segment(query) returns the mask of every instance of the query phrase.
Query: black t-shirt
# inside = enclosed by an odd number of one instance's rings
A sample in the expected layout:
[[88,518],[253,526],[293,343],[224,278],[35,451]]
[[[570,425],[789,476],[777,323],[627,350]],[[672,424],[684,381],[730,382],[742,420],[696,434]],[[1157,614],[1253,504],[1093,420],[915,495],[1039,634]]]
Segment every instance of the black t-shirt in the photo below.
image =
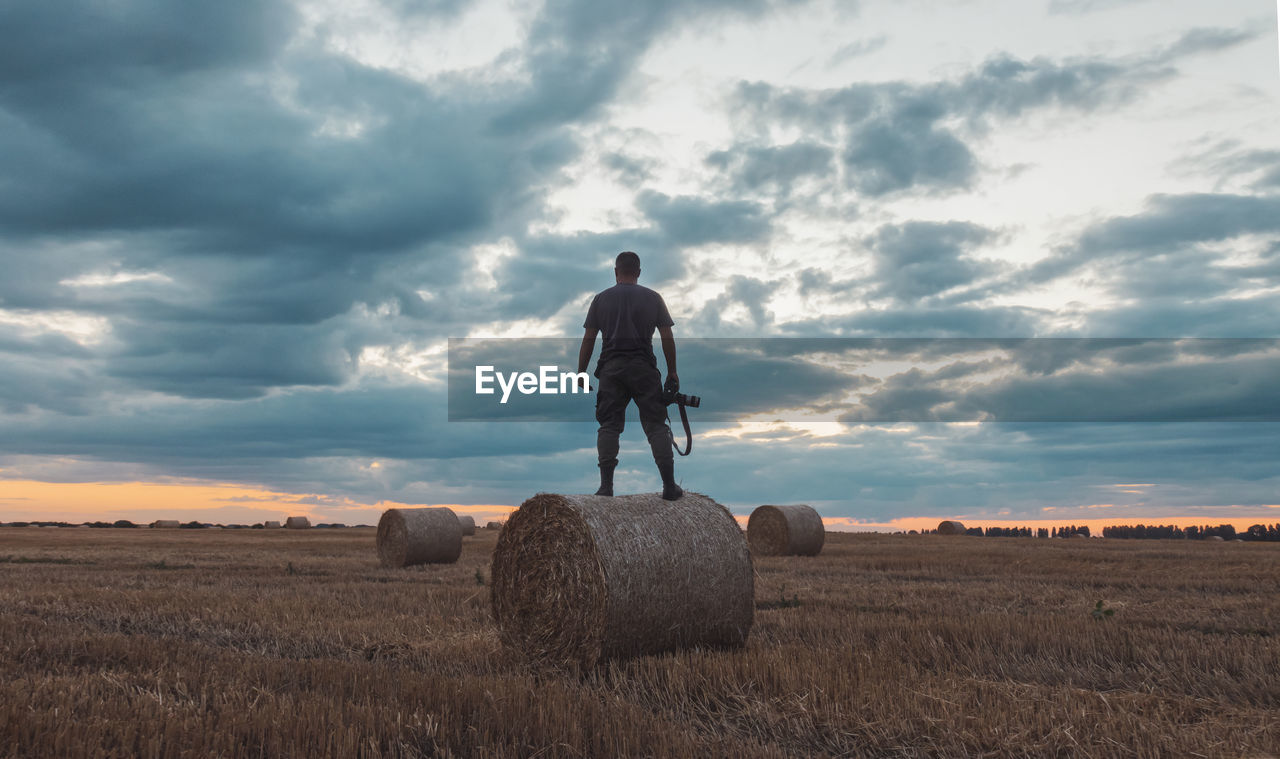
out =
[[674,323],[661,296],[655,291],[637,284],[620,283],[597,294],[592,301],[583,325],[586,329],[598,329],[603,335],[602,350],[598,365],[614,358],[630,356],[642,357],[656,367],[656,360],[652,345],[652,335],[657,327],[671,327]]

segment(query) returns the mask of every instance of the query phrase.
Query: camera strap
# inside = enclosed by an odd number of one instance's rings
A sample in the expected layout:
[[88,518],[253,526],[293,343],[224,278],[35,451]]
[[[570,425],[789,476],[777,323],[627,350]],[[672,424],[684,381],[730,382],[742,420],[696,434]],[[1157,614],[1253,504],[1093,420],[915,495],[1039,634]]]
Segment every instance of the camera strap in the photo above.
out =
[[678,403],[679,413],[686,437],[687,444],[685,450],[681,451],[675,440],[674,434],[668,426],[668,431],[673,449],[681,456],[687,456],[691,452],[692,446],[692,435],[685,404]]

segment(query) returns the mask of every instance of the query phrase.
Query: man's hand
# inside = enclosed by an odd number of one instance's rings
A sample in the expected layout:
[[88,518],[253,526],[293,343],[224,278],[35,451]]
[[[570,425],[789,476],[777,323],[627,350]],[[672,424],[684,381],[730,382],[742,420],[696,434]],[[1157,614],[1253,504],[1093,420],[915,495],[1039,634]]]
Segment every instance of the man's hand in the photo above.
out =
[[679,376],[673,372],[669,372],[664,385],[664,391],[670,393],[678,392],[680,388]]

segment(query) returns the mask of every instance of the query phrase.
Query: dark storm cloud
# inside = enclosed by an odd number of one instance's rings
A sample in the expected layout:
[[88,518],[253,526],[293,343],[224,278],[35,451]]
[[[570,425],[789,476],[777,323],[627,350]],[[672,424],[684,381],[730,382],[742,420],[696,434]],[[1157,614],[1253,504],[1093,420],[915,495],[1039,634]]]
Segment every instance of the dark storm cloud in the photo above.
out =
[[679,248],[712,243],[755,243],[763,240],[769,232],[770,223],[761,204],[745,201],[717,201],[694,196],[671,197],[652,191],[644,191],[637,198],[637,207],[662,230],[663,238]]
[[626,184],[637,185],[648,179],[657,163],[655,160],[614,152],[606,155],[601,159],[604,166],[616,173]]
[[781,146],[740,146],[733,149],[713,152],[706,157],[706,164],[729,174],[734,192],[741,194],[749,193],[770,188],[783,197],[790,195],[793,184],[807,177],[828,175],[832,169],[833,151],[829,147],[804,141]]
[[812,318],[792,321],[779,325],[782,333],[800,336],[861,336],[988,337],[1022,337],[1044,333],[1044,327],[1053,314],[1052,310],[1013,306],[953,306],[931,307],[897,305],[886,309],[865,309],[846,314],[816,316]]
[[959,421],[984,419],[990,421],[1137,421],[1160,422],[1199,421],[1274,421],[1280,418],[1280,398],[1272,389],[1280,364],[1272,344],[1269,355],[1239,357],[1229,361],[1170,361],[1157,363],[1136,360],[1134,351],[1129,353],[1131,363],[1104,362],[1105,350],[1083,357],[1085,361],[1047,375],[1007,374],[994,380],[976,380],[972,375],[1001,368],[1002,361],[956,362],[937,370],[912,369],[894,376],[861,401],[863,406],[840,418],[845,422],[911,420]]
[[[1280,196],[1256,196],[1199,193],[1182,195],[1157,195],[1148,199],[1146,209],[1140,214],[1103,220],[1085,229],[1076,242],[1032,266],[1025,274],[1031,282],[1041,282],[1063,276],[1085,265],[1133,264],[1145,261],[1153,267],[1166,265],[1163,257],[1178,254],[1195,245],[1233,240],[1248,234],[1274,234],[1280,231]],[[1200,260],[1206,264],[1214,259],[1206,257]]]
[[[1027,61],[1003,54],[992,57],[967,74],[951,81],[923,84],[891,82],[822,90],[777,87],[766,83],[741,83],[735,97],[738,128],[751,137],[729,152],[759,151],[769,146],[759,144],[773,124],[802,125],[809,131],[809,139],[823,139],[839,150],[845,185],[872,198],[903,192],[947,192],[971,188],[981,168],[969,142],[979,139],[1001,119],[1015,119],[1037,109],[1054,108],[1089,112],[1125,104],[1151,86],[1177,75],[1173,63],[1189,55],[1222,50],[1256,38],[1254,30],[1193,29],[1171,44],[1147,54],[1125,58],[1079,58],[1056,61],[1041,56]],[[721,152],[708,159],[719,166],[732,164]]]
[[795,4],[789,1],[751,0],[661,0],[639,3],[622,0],[548,0],[530,31],[527,64],[533,83],[496,117],[492,125],[501,132],[517,132],[545,125],[591,118],[600,106],[612,99],[619,85],[658,34],[678,23],[691,23],[711,15],[758,15],[777,5]]
[[[581,431],[572,425],[506,423],[497,437],[487,425],[446,424],[444,390],[368,381],[361,388],[304,390],[241,401],[169,401],[102,411],[87,419],[51,414],[14,419],[0,433],[0,447],[9,454],[75,455],[107,460],[174,464],[186,460],[193,465],[222,466],[242,465],[255,459],[299,459],[344,456],[400,458],[408,460],[500,455],[533,451],[550,454],[583,446]],[[583,414],[588,421],[591,413],[588,401]]]
[[870,241],[874,254],[875,274],[878,284],[875,294],[890,296],[901,301],[910,301],[937,294],[968,283],[992,271],[992,264],[970,259],[967,254],[993,237],[993,231],[972,223],[951,221],[946,223],[917,222],[881,227]]
[[[549,317],[576,298],[582,301],[581,314],[570,314],[568,327],[579,328],[592,294],[612,285],[612,261],[620,251],[631,250],[640,256],[644,284],[655,287],[685,274],[683,249],[693,246],[715,243],[757,244],[767,239],[772,227],[762,205],[748,201],[717,201],[694,196],[669,196],[651,191],[641,191],[636,204],[650,222],[650,226],[602,233],[549,234],[524,238],[519,243],[521,254],[494,272],[503,296],[489,318]],[[526,286],[531,282],[541,283],[537,289]]]
[[1082,314],[1081,332],[1099,336],[1128,336],[1137,335],[1163,337],[1186,336],[1205,336],[1238,338],[1251,337],[1272,337],[1277,335],[1276,313],[1280,313],[1280,295],[1263,294],[1250,297],[1226,298],[1198,301],[1181,298],[1164,298],[1151,302],[1141,302],[1090,311]]
[[731,275],[721,293],[705,302],[691,322],[694,334],[725,334],[722,328],[726,323],[724,312],[735,305],[746,311],[751,322],[750,333],[758,334],[773,326],[773,313],[768,310],[768,302],[778,288],[779,281],[765,281],[741,275]]
[[12,352],[0,347],[0,412],[8,414],[21,414],[40,409],[76,416],[92,413],[104,390],[102,379],[93,375],[92,367],[78,361],[67,360],[61,346],[53,346],[52,361],[48,352],[39,357],[27,352]]
[[[394,329],[416,335],[458,333],[477,321],[537,315],[547,300],[515,297],[494,310],[491,297],[465,287],[468,243],[521,231],[537,208],[546,181],[580,151],[567,126],[605,102],[656,34],[678,22],[712,13],[760,13],[770,3],[550,3],[535,20],[525,58],[533,84],[476,88],[442,79],[430,86],[292,41],[300,19],[287,4],[230,2],[207,8],[131,0],[122,3],[6,6],[0,13],[0,157],[8,173],[0,188],[0,252],[7,261],[0,302],[5,308],[64,308],[111,317],[116,341],[97,350],[107,372],[149,390],[205,397],[245,397],[278,386],[336,384],[348,379],[364,338],[378,337],[351,316],[357,308],[391,309],[409,320]],[[767,227],[751,204],[651,195],[642,198],[654,226],[640,231],[651,244],[645,272],[662,278],[680,274],[672,248],[718,239],[743,240]],[[518,269],[521,293],[576,280],[568,296],[595,288],[592,266],[541,256],[536,239]],[[112,270],[162,271],[170,282],[77,289],[60,283],[83,274]],[[448,17],[462,4],[444,2],[401,9]],[[589,258],[622,247],[602,239]]]
[[294,20],[292,8],[282,3],[239,0],[208,4],[176,4],[162,0],[129,0],[107,4],[87,0],[70,0],[53,5],[41,3],[9,3],[0,8],[0,26],[5,44],[0,45],[0,81],[25,96],[58,99],[67,93],[39,92],[50,86],[81,88],[118,85],[132,78],[166,77],[214,67],[241,65],[265,60],[287,40],[286,33]]

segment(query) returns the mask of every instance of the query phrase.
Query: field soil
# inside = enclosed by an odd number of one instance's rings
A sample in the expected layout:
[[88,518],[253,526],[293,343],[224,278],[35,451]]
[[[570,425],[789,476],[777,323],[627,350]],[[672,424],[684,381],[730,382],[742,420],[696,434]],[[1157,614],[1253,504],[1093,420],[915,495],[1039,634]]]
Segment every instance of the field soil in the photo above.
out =
[[458,564],[380,569],[372,529],[200,530],[0,528],[0,757],[595,757],[1052,756],[1059,757],[1272,756],[1280,754],[1280,544],[829,534],[821,555],[811,558],[756,557],[756,623],[745,650],[694,650],[609,664],[591,672],[552,671],[532,666],[501,646],[490,612],[488,574],[497,532],[481,530],[466,540]]

